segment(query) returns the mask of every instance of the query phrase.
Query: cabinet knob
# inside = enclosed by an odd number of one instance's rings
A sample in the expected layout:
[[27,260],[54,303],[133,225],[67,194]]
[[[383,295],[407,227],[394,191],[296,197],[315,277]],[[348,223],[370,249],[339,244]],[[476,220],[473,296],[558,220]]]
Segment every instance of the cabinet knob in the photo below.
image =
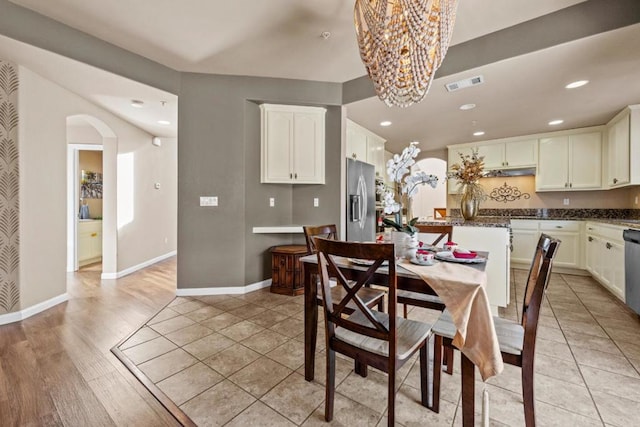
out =
[[505,166],[508,166],[508,162],[509,161],[505,162]]
[[612,246],[608,241],[605,246],[606,246],[607,249],[611,249],[612,247]]
[[615,179],[614,177],[613,182],[615,185],[618,181],[618,179],[616,178]]
[[562,229],[563,227],[564,226],[556,225],[555,228]]
[[294,178],[293,177],[293,175],[291,172],[290,174],[290,179]]
[[352,157],[353,159],[357,159],[357,156],[355,152],[353,154],[352,152]]
[[297,179],[297,173],[295,173],[294,176],[295,179]]
[[593,241],[593,237],[591,236],[589,236],[588,239],[589,242],[592,242]]
[[566,187],[564,188],[568,187],[568,183],[565,183],[564,187]]
[[572,188],[572,183],[571,184],[570,182],[569,187]]
[[96,237],[97,235],[97,233],[95,232],[91,234],[91,237]]

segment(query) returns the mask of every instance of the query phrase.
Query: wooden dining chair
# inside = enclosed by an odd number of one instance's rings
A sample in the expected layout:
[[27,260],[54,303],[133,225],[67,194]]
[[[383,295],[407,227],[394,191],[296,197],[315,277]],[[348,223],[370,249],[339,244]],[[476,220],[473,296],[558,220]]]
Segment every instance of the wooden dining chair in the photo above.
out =
[[[403,313],[405,318],[407,318],[408,312],[407,305],[415,306],[442,311],[445,309],[445,305],[439,297],[435,295],[431,295],[409,291],[399,290],[398,293],[398,303],[403,304]],[[453,230],[453,226],[449,225],[420,225],[416,225],[420,233],[435,234],[438,236],[430,243],[434,247],[446,237],[445,243],[452,240]]]
[[[317,251],[314,240],[317,236],[333,240],[337,240],[337,229],[334,223],[329,225],[313,226],[304,226],[303,229],[305,236],[308,253],[314,255]],[[384,297],[386,292],[367,287],[360,290],[358,295],[365,304],[371,308],[376,307],[378,311],[384,311]],[[331,291],[333,301],[341,301],[346,295],[344,288],[336,285],[335,281],[332,281]],[[349,304],[345,309],[345,314],[351,314],[356,308],[354,304]],[[318,305],[322,305],[322,294],[320,288],[320,283],[318,278]]]
[[[526,427],[535,427],[534,390],[534,360],[537,329],[541,306],[548,283],[554,258],[557,252],[560,241],[542,233],[538,242],[525,287],[522,315],[519,323],[497,317],[493,318],[502,356],[504,362],[521,368],[521,372],[525,419]],[[449,313],[445,311],[433,327],[433,332],[435,337],[434,352],[433,409],[437,413],[439,409],[439,401],[440,381],[442,366],[442,347],[453,349],[452,341],[457,331]],[[471,389],[465,398],[473,400],[473,381],[474,369],[472,364],[468,368],[469,360],[463,355],[462,381],[471,385]],[[473,418],[473,404],[469,414],[463,413],[463,424],[468,425],[464,420],[465,416],[469,419]],[[447,372],[452,372],[453,354],[447,357],[451,363]]]
[[[426,343],[430,335],[431,324],[396,317],[396,299],[397,283],[394,244],[384,244],[345,242],[316,238],[317,256],[323,296],[326,333],[326,382],[325,421],[331,421],[333,417],[335,386],[335,353],[337,352],[352,358],[358,363],[372,366],[388,374],[388,426],[394,426],[395,415],[396,371],[418,351],[420,352],[421,404],[428,408],[428,352]],[[359,297],[359,293],[367,283],[372,283],[375,277],[375,283],[387,285],[389,292],[389,314],[371,310]],[[372,261],[373,264],[357,275],[354,282],[347,280],[335,262],[335,257],[345,257]],[[334,272],[339,287],[345,288],[346,296],[340,301],[333,301],[330,285],[330,274]],[[344,318],[345,309],[350,302],[358,308],[350,315]],[[388,265],[388,274],[376,274],[384,262]]]

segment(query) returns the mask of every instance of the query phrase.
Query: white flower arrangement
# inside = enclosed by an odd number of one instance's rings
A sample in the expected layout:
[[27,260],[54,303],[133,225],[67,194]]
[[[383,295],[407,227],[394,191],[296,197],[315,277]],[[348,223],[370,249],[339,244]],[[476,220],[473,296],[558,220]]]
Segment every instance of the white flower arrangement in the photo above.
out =
[[[438,177],[434,175],[421,171],[411,175],[410,170],[415,163],[415,159],[420,151],[416,143],[410,143],[410,145],[404,149],[400,155],[396,154],[387,163],[387,173],[391,181],[397,184],[397,192],[380,182],[377,187],[377,193],[381,195],[381,201],[383,208],[384,214],[394,214],[402,211],[402,207],[401,196],[405,195],[410,198],[414,197],[418,190],[418,186],[428,184],[434,189],[438,182]],[[404,226],[395,221],[385,218],[383,222],[399,231],[403,231],[412,234],[418,230],[413,226],[417,222],[417,218],[411,219],[408,224]]]

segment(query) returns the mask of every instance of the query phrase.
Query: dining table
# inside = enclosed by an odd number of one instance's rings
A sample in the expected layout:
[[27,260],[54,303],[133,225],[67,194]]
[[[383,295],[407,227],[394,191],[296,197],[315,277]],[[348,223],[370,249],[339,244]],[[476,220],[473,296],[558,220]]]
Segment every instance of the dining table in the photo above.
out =
[[[486,264],[489,260],[489,254],[485,252],[478,252],[478,256],[484,258],[485,262],[471,263],[437,261],[430,266],[416,265],[404,259],[398,259],[396,266],[396,281],[398,289],[439,296],[444,303],[457,329],[453,343],[462,352],[463,356],[477,366],[484,381],[503,371],[503,364],[488,298],[485,290],[487,281]],[[310,381],[314,379],[318,316],[317,287],[318,262],[317,255],[313,254],[300,258],[301,266],[303,271],[304,295],[305,380]],[[367,266],[346,258],[335,257],[335,262],[347,280],[356,280],[367,271]],[[463,403],[463,413],[474,414],[474,381],[465,380],[462,385]],[[371,283],[387,283],[388,268],[383,266],[376,271]],[[462,423],[469,425],[468,419]],[[471,398],[464,399],[465,395]]]

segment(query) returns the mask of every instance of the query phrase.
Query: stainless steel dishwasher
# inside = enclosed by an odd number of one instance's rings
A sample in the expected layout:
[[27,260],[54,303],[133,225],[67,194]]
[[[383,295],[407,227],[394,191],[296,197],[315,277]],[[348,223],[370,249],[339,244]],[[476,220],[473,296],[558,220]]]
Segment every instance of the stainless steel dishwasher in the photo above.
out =
[[637,313],[640,314],[640,230],[627,229],[623,231],[623,236],[625,243],[625,301],[627,305]]

